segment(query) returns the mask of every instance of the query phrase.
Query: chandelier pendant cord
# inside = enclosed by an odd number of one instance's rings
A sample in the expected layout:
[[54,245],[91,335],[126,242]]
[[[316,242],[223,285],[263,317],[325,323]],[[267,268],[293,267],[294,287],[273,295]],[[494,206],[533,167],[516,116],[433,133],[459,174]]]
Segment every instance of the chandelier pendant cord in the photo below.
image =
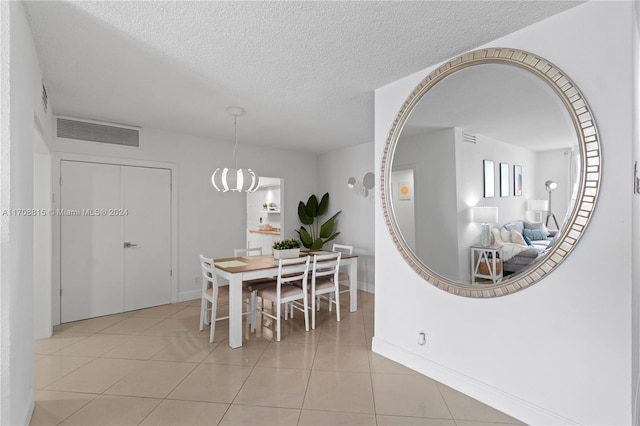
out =
[[237,132],[237,116],[234,116],[234,128],[235,142],[233,152],[234,161],[236,170],[238,169],[238,165],[236,153],[238,143]]

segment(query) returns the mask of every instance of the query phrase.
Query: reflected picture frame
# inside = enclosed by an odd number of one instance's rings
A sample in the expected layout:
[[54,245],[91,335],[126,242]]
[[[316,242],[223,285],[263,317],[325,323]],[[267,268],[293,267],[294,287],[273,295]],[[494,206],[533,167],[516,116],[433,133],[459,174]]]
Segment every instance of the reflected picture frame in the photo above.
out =
[[508,197],[510,194],[509,165],[505,163],[500,163],[500,197]]
[[513,167],[514,183],[514,196],[522,196],[522,166],[520,165],[514,165]]
[[483,166],[484,188],[484,198],[491,198],[495,196],[495,177],[494,162],[491,160],[483,160]]

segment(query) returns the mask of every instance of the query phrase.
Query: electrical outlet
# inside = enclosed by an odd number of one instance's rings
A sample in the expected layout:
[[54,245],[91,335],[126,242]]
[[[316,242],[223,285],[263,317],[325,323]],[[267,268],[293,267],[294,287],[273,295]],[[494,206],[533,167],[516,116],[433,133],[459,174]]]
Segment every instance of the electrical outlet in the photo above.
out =
[[194,284],[195,286],[199,286],[200,285],[200,281],[201,277],[200,276],[196,276],[194,280]]
[[418,335],[418,343],[420,346],[427,347],[429,344],[429,337],[427,333],[423,331],[420,331]]

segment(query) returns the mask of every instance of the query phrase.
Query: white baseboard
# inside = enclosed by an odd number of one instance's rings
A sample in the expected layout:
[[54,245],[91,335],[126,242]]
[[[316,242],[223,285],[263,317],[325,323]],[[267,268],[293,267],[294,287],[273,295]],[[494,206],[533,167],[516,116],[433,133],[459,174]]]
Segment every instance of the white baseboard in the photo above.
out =
[[33,386],[30,390],[29,395],[29,400],[26,406],[26,412],[20,417],[24,419],[23,425],[28,425],[30,424],[34,409],[35,408],[34,391]]
[[530,424],[559,425],[577,425],[578,423],[496,388],[422,357],[378,338],[374,337],[372,344],[372,351],[401,364],[467,395],[523,422]]
[[201,296],[201,290],[194,290],[190,291],[187,291],[178,293],[178,298],[177,302],[182,302],[186,301],[199,299]]
[[372,294],[376,291],[374,291],[375,287],[373,283],[367,283],[360,281],[358,283],[358,289]]

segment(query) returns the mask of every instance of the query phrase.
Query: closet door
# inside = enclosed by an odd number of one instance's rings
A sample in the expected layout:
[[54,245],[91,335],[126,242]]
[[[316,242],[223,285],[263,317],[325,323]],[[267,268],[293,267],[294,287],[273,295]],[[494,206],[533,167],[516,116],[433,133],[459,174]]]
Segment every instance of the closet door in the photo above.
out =
[[96,211],[118,208],[121,204],[120,166],[115,165],[66,161],[61,161],[60,217],[61,237],[61,322],[67,322],[87,318],[116,313],[123,311],[122,262],[122,230],[123,222],[121,217],[104,215],[91,215]]
[[123,203],[125,207],[124,216],[124,310],[127,311],[170,303],[171,277],[171,206],[171,171],[167,169],[158,169],[138,167],[123,167]]
[[61,323],[171,303],[171,170],[165,169],[69,161],[61,161],[61,296]]

